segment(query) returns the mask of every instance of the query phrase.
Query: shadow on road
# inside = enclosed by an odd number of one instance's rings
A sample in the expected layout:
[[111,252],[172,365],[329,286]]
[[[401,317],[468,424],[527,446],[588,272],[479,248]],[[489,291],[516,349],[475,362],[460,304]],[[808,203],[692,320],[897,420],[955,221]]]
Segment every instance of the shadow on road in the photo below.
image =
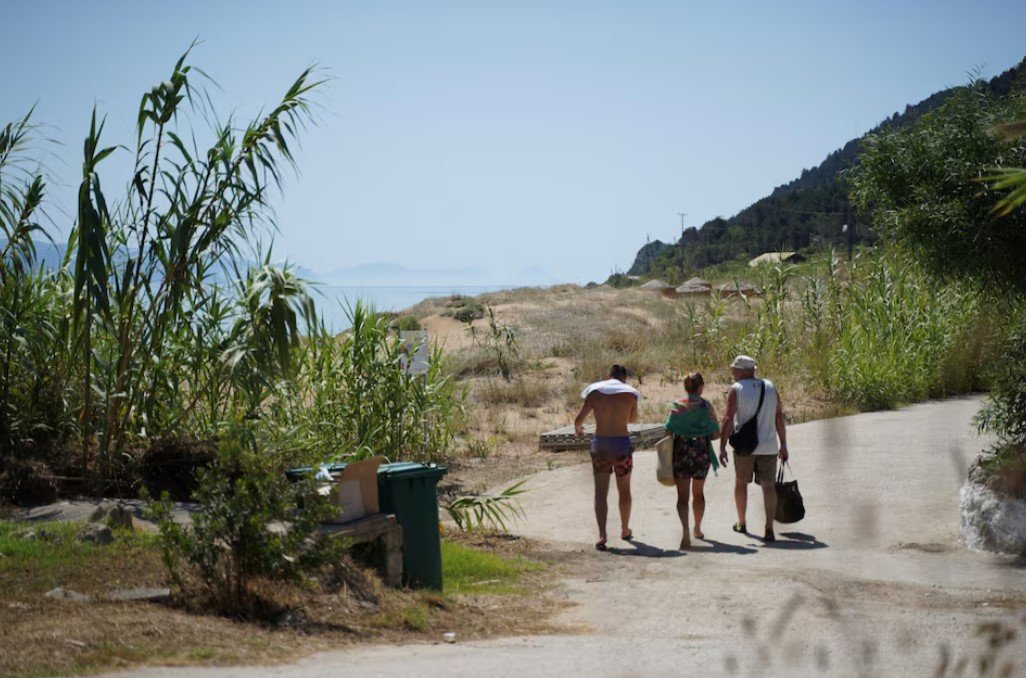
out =
[[728,553],[740,555],[753,554],[758,552],[757,549],[751,548],[745,546],[729,544],[706,538],[694,540],[690,551],[698,553]]
[[609,547],[608,552],[616,555],[627,556],[639,556],[655,558],[672,558],[681,557],[685,554],[677,550],[666,550],[641,542],[636,538],[630,542],[635,548],[629,548]]
[[1019,556],[1012,559],[1008,560],[1003,563],[1004,566],[1009,568],[1016,569],[1026,569],[1026,556]]
[[817,539],[815,536],[799,532],[787,532],[779,534],[780,537],[785,537],[786,539],[779,539],[775,542],[769,543],[764,542],[763,546],[767,548],[775,548],[789,550],[811,550],[825,548],[829,545]]

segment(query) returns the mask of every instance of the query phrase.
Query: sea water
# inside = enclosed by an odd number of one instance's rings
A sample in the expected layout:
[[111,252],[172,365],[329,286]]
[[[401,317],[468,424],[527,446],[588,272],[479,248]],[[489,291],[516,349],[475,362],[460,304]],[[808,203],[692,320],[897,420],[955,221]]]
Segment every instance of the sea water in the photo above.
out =
[[348,310],[360,301],[380,312],[397,312],[410,308],[425,299],[435,297],[445,297],[457,294],[472,296],[501,290],[512,289],[511,285],[442,285],[420,286],[346,286],[318,285],[314,288],[314,299],[320,315],[331,330],[340,331],[349,328]]

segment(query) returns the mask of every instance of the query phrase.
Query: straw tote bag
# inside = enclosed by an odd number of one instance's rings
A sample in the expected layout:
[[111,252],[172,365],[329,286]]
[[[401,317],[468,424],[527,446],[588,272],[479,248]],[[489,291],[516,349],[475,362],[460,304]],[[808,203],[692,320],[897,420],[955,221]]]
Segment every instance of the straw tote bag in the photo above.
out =
[[673,486],[676,484],[674,479],[673,468],[673,458],[674,438],[672,434],[663,437],[657,442],[655,446],[657,453],[657,461],[656,476],[659,483],[668,486]]

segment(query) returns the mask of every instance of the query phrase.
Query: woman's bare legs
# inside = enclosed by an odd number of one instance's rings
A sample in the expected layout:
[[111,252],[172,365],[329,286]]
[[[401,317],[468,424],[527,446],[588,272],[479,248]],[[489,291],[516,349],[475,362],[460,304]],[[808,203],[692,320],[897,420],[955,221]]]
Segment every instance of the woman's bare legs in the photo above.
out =
[[676,479],[677,495],[677,510],[683,529],[683,535],[680,546],[681,550],[691,547],[691,540],[689,532],[689,509],[688,504],[691,487],[691,478],[685,478],[683,479]]
[[[701,526],[704,515],[705,505],[704,489],[705,479],[694,479],[692,484],[694,522],[694,537],[698,539],[703,539],[704,535],[701,530]],[[685,524],[685,534],[688,528]]]

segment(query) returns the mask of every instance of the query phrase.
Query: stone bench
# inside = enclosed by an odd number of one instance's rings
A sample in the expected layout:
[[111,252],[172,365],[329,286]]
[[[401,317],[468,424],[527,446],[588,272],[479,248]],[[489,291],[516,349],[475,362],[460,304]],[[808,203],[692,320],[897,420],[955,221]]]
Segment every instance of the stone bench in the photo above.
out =
[[[540,434],[539,449],[547,449],[556,452],[568,450],[586,450],[591,448],[591,440],[595,430],[595,424],[585,424],[583,437],[576,436],[574,426],[567,426]],[[656,442],[666,434],[664,424],[660,423],[636,423],[628,425],[628,434],[636,450],[653,449]]]
[[322,523],[318,529],[321,535],[350,539],[355,543],[380,542],[381,548],[379,555],[378,569],[382,576],[386,585],[392,587],[400,587],[402,582],[402,527],[398,524],[393,514],[374,513],[350,522],[338,524],[332,523]]

